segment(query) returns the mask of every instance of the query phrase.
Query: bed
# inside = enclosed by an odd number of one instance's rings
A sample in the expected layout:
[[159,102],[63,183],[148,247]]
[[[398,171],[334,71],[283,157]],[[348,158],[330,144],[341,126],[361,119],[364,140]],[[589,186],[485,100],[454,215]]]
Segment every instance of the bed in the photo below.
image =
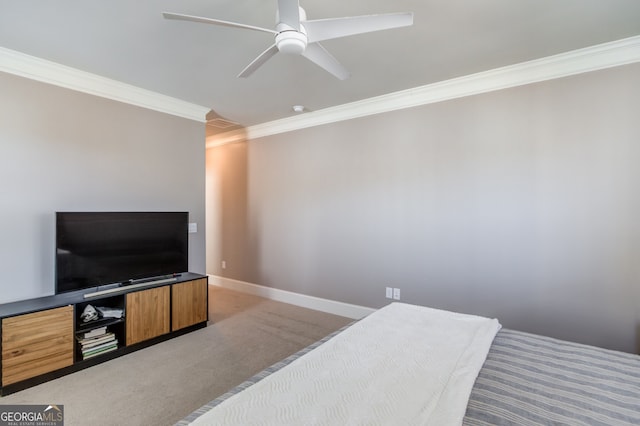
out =
[[[290,424],[342,424],[525,425],[640,425],[640,356],[555,339],[502,328],[496,320],[394,303],[332,334],[263,371],[187,416],[177,425]],[[413,311],[421,317],[412,317]]]

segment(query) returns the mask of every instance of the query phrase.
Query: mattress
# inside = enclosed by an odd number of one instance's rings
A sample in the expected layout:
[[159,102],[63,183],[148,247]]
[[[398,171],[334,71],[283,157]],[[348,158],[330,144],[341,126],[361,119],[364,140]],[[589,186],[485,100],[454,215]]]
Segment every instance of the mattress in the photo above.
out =
[[[472,389],[463,421],[465,425],[640,425],[640,356],[545,337],[502,328],[497,334]],[[228,392],[205,405],[176,424],[187,425],[227,399],[260,381],[328,341],[343,330],[338,331],[264,370]]]

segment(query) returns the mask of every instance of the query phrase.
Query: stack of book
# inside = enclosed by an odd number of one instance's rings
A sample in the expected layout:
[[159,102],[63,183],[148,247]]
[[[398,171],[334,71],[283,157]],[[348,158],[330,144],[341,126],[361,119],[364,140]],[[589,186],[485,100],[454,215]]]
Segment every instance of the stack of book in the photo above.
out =
[[80,347],[83,360],[84,360],[118,349],[118,342],[114,334],[107,331],[107,327],[105,326],[93,329],[78,336],[78,340]]

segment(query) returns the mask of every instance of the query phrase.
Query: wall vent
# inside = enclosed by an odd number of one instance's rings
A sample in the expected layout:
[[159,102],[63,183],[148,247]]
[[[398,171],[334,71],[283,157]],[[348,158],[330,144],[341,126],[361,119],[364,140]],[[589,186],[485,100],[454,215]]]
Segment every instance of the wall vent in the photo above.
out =
[[232,127],[239,126],[239,124],[235,122],[227,120],[220,118],[216,118],[208,120],[207,121],[207,125],[210,126],[222,129],[226,129]]

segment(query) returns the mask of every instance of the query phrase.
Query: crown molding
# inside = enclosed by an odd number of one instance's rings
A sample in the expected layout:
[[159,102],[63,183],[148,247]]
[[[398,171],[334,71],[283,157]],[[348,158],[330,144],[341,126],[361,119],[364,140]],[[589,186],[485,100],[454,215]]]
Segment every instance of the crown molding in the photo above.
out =
[[38,81],[97,96],[145,108],[204,123],[206,122],[206,115],[210,109],[208,108],[117,81],[12,50],[0,47],[0,71]]
[[423,86],[324,109],[304,114],[247,127],[243,129],[224,133],[207,138],[207,147],[217,146],[244,140],[248,140],[341,121],[464,97],[530,84],[633,63],[640,62],[640,35],[628,38],[614,41],[543,58],[443,81]]

